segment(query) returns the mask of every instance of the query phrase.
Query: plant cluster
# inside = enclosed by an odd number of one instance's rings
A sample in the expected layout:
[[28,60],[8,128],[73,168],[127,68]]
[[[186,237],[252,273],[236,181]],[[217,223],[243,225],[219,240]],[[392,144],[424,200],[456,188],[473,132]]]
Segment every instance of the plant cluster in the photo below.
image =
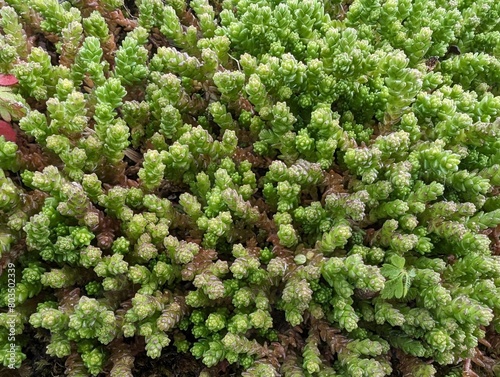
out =
[[[67,376],[131,376],[135,357],[143,351],[153,360],[173,345],[179,353],[191,353],[215,374],[230,367],[245,376],[316,376],[379,377],[393,375],[418,376],[499,375],[500,309],[500,2],[496,0],[328,0],[223,0],[139,0],[125,4],[120,0],[1,0],[0,5],[0,72],[16,79],[0,89],[0,115],[3,119],[0,140],[0,267],[16,264],[16,367],[23,365],[27,328],[35,329],[48,354],[66,360]],[[6,273],[0,275],[0,362],[7,366],[9,353]]]

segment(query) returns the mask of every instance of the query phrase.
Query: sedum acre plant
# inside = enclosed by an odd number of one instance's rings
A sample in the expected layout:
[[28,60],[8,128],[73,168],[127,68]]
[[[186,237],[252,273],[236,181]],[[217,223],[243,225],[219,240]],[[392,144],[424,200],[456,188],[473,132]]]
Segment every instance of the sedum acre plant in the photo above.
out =
[[[349,377],[416,376],[500,376],[500,2],[495,0],[304,0],[193,0],[81,1],[1,0],[0,5],[0,72],[11,81],[0,88],[0,247],[0,365],[26,371],[33,337],[50,357],[62,359],[68,376],[133,376],[140,358],[158,359],[167,351],[199,359],[203,376],[230,373],[250,377],[344,376]],[[7,267],[15,268],[15,297],[9,295]]]

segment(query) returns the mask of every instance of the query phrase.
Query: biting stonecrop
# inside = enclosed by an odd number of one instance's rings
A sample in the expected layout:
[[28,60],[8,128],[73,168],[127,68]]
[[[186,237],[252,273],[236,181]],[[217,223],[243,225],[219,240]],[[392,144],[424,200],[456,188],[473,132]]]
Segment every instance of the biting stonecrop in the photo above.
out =
[[[19,368],[25,358],[26,330],[40,334],[49,355],[65,359],[69,376],[99,375],[131,376],[136,354],[158,359],[166,347],[189,353],[214,371],[229,364],[243,376],[312,376],[383,377],[396,371],[409,376],[454,376],[464,367],[469,374],[470,360],[482,360],[480,344],[500,332],[500,86],[500,1],[380,0],[329,1],[269,0],[180,1],[137,0],[133,7],[125,7],[122,0],[70,2],[53,0],[5,0],[0,6],[0,73],[14,75],[19,82],[13,92],[28,110],[14,126],[18,135],[16,143],[0,136],[0,262],[16,265],[15,326],[15,366]],[[11,321],[6,273],[0,275],[0,363],[9,366]],[[498,360],[477,363],[488,373],[499,372]],[[123,338],[144,339],[128,346]]]

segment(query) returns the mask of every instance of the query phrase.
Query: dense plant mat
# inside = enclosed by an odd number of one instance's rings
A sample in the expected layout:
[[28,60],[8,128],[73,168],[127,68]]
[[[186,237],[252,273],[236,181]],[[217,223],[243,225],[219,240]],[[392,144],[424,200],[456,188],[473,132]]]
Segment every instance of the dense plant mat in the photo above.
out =
[[500,0],[357,0],[351,1],[181,0],[0,0],[0,282],[0,360],[3,376],[285,376],[381,377],[386,376],[500,376],[500,327]]

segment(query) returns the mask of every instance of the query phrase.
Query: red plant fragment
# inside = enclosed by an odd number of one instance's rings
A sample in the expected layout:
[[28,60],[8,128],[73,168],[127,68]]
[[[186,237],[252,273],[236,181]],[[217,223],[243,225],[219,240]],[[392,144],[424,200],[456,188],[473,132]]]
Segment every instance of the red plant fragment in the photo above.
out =
[[9,74],[0,74],[0,86],[12,86],[17,84],[18,82],[17,78],[13,75]]
[[5,140],[13,142],[16,142],[17,137],[17,133],[16,132],[10,123],[0,120],[0,136],[4,136]]

